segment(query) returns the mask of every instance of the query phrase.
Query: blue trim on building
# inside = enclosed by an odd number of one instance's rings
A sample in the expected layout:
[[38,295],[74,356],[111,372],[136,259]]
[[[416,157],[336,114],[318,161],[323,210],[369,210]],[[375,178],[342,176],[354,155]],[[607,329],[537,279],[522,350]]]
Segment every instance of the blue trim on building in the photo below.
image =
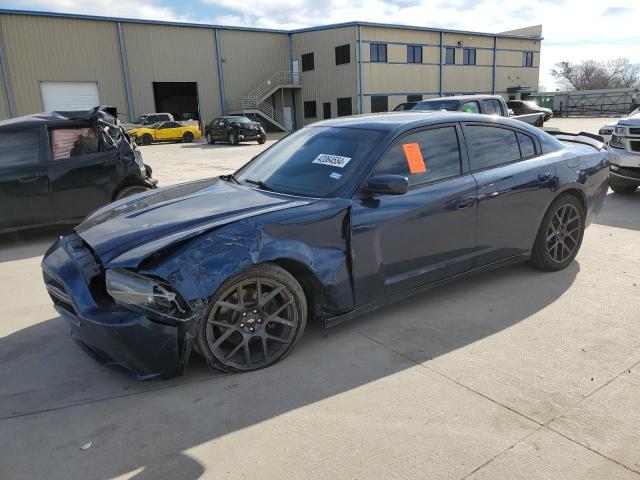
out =
[[[273,33],[300,33],[349,27],[363,26],[437,32],[477,36],[492,37],[497,35],[491,33],[456,30],[417,26],[355,21],[289,30],[273,29],[219,25],[213,24],[178,22],[162,21],[88,15],[11,9],[0,9],[0,14],[6,14],[69,18],[103,21],[112,21],[126,23],[131,23],[172,26],[229,30],[251,31]],[[543,40],[543,37],[527,35],[497,34],[499,38]]]
[[121,63],[123,75],[125,95],[128,109],[128,116],[129,122],[134,122],[135,116],[131,91],[128,62],[126,51],[125,39],[122,24],[117,21],[118,42],[119,46]]
[[221,106],[221,111],[222,115],[225,115],[225,97],[224,80],[223,76],[222,67],[219,36],[218,29],[214,29],[214,33],[216,53],[216,60],[218,79],[219,87],[219,91]]
[[444,61],[444,33],[440,32],[439,58],[439,95],[442,96],[444,91],[444,67],[443,69]]
[[[297,131],[297,120],[296,97],[296,90],[291,88],[292,106],[292,129]],[[293,42],[292,35],[290,32],[288,35],[288,45],[289,67],[292,72],[293,70]],[[300,71],[298,71],[298,78],[300,78]]]
[[11,88],[10,79],[3,36],[3,33],[0,29],[0,67],[2,71],[3,86],[5,91],[5,95],[7,99],[8,108],[10,117],[15,117],[16,115],[15,100],[14,102],[13,92]]
[[361,27],[359,24],[357,27],[358,57],[358,68],[359,86],[358,90],[359,98],[359,113],[364,113],[364,100],[363,95],[364,90],[363,79],[363,71],[362,66],[363,62],[362,57],[362,48]]
[[375,96],[397,96],[420,95],[432,95],[437,98],[438,97],[454,96],[465,95],[490,95],[495,94],[495,95],[511,93],[505,90],[506,91],[496,91],[495,93],[488,91],[454,91],[456,92],[447,91],[442,93],[438,92],[392,92],[382,93],[378,92],[376,93],[366,93],[363,95],[368,97]]
[[397,65],[401,64],[402,65],[429,66],[438,66],[439,64],[440,63],[426,62],[421,63],[409,62],[405,62],[407,61],[402,62],[388,61],[382,62],[380,61],[376,62],[368,61],[364,61],[361,63],[370,64],[386,64]]
[[493,58],[492,79],[492,93],[496,94],[495,93],[496,89],[496,73],[497,57],[496,59],[497,51],[497,37],[494,37],[493,42]]

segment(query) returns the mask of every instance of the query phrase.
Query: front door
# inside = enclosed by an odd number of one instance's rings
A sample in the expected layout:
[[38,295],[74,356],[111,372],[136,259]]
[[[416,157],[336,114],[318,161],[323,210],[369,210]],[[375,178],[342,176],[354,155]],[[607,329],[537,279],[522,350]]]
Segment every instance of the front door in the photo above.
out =
[[169,121],[162,124],[156,130],[156,140],[166,141],[167,140],[174,140],[180,137],[180,125],[176,122]]
[[36,128],[28,130],[4,131],[0,135],[0,230],[49,223],[53,221],[53,213],[49,197],[49,188],[44,155],[41,146],[46,144],[46,132],[44,128]]
[[531,251],[540,223],[547,207],[554,198],[556,184],[556,171],[551,157],[562,153],[542,155],[540,147],[536,138],[522,131],[485,124],[476,123],[463,126],[469,152],[471,169],[478,185],[477,245],[479,250],[474,266],[481,266]]
[[460,148],[461,128],[451,124],[407,134],[397,139],[377,163],[371,175],[397,174],[409,177],[410,190],[404,195],[376,195],[358,194],[354,199],[352,213],[352,234],[353,268],[357,307],[386,297],[465,272],[471,268],[475,245],[477,183],[468,172],[466,156]]

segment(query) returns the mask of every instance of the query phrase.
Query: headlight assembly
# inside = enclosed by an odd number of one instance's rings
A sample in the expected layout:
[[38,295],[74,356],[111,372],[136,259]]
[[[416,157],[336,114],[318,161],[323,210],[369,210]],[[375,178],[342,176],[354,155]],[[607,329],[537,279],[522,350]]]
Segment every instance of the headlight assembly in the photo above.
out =
[[113,298],[116,303],[129,307],[137,308],[167,316],[173,317],[187,313],[176,293],[172,291],[170,287],[152,278],[136,274],[123,269],[113,269],[106,272],[106,285],[107,293]]
[[614,133],[611,138],[609,144],[611,146],[617,148],[625,148],[624,139],[616,133]]

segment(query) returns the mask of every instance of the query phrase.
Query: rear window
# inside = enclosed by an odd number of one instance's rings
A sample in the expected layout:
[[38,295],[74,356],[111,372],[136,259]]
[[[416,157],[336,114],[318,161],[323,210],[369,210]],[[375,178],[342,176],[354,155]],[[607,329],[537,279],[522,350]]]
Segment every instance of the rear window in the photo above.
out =
[[0,133],[0,167],[16,166],[21,165],[36,164],[39,160],[39,145],[40,135],[39,130],[25,130],[27,131],[7,132]]
[[457,111],[460,102],[456,100],[439,100],[437,101],[427,101],[421,102],[416,104],[413,110],[421,110],[438,111],[442,110],[449,111]]

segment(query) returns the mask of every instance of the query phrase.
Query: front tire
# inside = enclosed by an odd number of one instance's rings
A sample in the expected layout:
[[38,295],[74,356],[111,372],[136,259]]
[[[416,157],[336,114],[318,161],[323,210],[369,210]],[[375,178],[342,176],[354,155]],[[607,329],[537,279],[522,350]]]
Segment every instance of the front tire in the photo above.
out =
[[266,142],[266,136],[263,136],[259,138],[257,142],[262,145],[263,144]]
[[613,192],[620,194],[627,194],[634,193],[637,189],[639,187],[632,185],[623,185],[611,182],[610,183],[610,188],[611,188]]
[[202,321],[197,334],[198,350],[206,359],[210,367],[225,372],[243,372],[256,370],[272,365],[283,358],[292,350],[306,327],[307,307],[305,295],[300,285],[292,275],[278,265],[267,263],[252,267],[223,283],[212,298],[210,302],[207,315]]
[[143,145],[151,145],[153,138],[150,134],[143,134],[140,140],[142,146]]
[[548,209],[541,224],[532,252],[530,261],[531,265],[540,270],[555,271],[566,268],[575,258],[580,248],[584,233],[585,223],[585,213],[581,202],[571,194],[564,194],[557,198]]
[[235,132],[229,132],[228,135],[228,143],[231,145],[236,145],[238,142],[237,136]]

